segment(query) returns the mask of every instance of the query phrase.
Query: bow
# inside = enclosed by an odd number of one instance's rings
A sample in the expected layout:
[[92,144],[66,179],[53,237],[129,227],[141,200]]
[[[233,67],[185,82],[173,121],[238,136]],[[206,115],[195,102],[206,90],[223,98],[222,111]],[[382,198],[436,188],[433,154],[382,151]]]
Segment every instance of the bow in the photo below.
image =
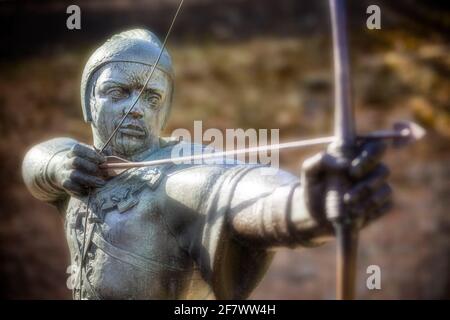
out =
[[[345,0],[329,0],[331,19],[333,42],[334,72],[334,86],[335,112],[334,127],[335,141],[328,149],[337,157],[344,160],[351,160],[354,154],[356,141],[354,113],[351,98],[351,86],[348,41],[346,35],[346,27]],[[336,277],[337,281],[336,288],[337,299],[353,299],[355,294],[356,263],[358,242],[358,222],[350,218],[343,202],[343,196],[348,184],[337,173],[328,180],[328,188],[326,196],[326,209],[328,217],[333,220],[337,243]]]

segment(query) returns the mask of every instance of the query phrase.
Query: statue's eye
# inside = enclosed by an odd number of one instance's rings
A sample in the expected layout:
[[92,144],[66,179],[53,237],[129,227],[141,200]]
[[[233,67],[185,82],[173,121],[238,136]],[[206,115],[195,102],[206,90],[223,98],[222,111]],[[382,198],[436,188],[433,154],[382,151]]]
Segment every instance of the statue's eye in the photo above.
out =
[[150,95],[148,99],[149,99],[149,102],[152,107],[157,107],[159,104],[160,100],[161,100],[159,96],[155,94],[151,94],[153,95]]
[[110,96],[114,99],[121,99],[126,97],[127,96],[127,92],[123,88],[117,87],[113,88],[112,88],[107,92],[109,96]]

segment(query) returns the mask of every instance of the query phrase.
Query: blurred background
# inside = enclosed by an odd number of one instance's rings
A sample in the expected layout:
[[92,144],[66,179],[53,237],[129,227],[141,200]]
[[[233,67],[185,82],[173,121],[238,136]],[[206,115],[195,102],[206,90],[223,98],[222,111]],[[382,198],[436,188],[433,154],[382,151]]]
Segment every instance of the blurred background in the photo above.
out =
[[[449,54],[450,14],[448,1],[388,0],[348,0],[349,10],[353,80],[358,131],[364,132],[390,127],[396,119],[414,120],[426,128],[429,134],[419,143],[404,150],[390,152],[386,160],[391,167],[396,206],[390,214],[362,232],[359,252],[357,297],[363,299],[450,299],[450,153]],[[62,221],[54,208],[32,198],[22,182],[20,167],[25,152],[35,144],[55,136],[67,136],[91,143],[90,127],[83,122],[79,94],[79,87],[83,66],[94,49],[115,32],[136,27],[145,27],[164,37],[179,0],[0,1],[0,169],[0,297],[12,299],[71,299],[71,294],[66,287],[68,256]],[[332,132],[333,107],[329,15],[327,1],[274,0],[187,0],[168,44],[176,71],[176,92],[173,110],[166,134],[177,128],[193,129],[193,120],[203,120],[203,128],[280,128],[280,141],[326,135]],[[266,276],[251,298],[256,299],[333,299],[335,289],[335,242],[319,248],[280,251]],[[282,167],[297,174],[302,160],[320,149],[280,153]],[[382,275],[381,290],[369,291],[366,287],[366,268],[373,264],[381,266]],[[66,29],[66,7],[75,3],[81,7],[81,30]],[[371,3],[381,7],[382,30],[368,30],[366,9]]]

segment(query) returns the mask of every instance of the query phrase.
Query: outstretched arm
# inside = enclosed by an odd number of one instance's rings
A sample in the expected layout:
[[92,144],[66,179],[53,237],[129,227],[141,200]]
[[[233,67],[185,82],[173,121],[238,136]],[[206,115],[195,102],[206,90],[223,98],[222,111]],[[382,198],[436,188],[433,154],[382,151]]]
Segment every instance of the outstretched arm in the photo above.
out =
[[337,172],[341,172],[342,178],[350,181],[350,186],[344,197],[344,201],[353,215],[360,218],[361,227],[383,214],[389,209],[391,197],[391,190],[386,181],[388,174],[387,168],[380,161],[385,149],[384,145],[378,142],[370,142],[362,145],[358,154],[351,163],[340,163],[331,155],[327,153],[321,153],[305,161],[303,165],[300,179],[281,170],[274,176],[264,176],[257,170],[251,171],[239,182],[235,191],[229,214],[229,224],[237,239],[249,245],[266,247],[285,246],[294,247],[300,245],[308,246],[320,244],[332,237],[334,233],[332,225],[326,216],[325,200],[328,176]]

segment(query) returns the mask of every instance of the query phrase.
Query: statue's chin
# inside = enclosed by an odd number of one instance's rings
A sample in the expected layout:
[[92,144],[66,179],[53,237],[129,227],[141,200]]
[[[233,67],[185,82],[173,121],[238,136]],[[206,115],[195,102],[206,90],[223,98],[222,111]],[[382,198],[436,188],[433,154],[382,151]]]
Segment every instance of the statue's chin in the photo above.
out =
[[118,135],[113,144],[113,149],[118,153],[124,156],[132,156],[136,154],[140,153],[144,151],[150,147],[145,139],[138,137],[119,134]]

